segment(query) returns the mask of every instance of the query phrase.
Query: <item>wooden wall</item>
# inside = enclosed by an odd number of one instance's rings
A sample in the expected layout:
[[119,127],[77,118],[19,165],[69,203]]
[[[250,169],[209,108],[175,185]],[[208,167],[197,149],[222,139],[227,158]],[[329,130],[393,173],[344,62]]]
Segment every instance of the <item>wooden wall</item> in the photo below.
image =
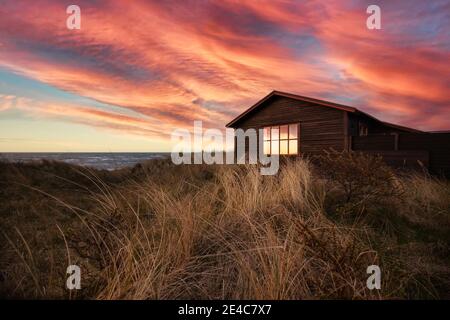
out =
[[300,122],[300,147],[299,149],[302,154],[316,154],[321,152],[326,149],[333,148],[341,151],[344,147],[344,118],[345,112],[334,108],[317,105],[307,102],[291,99],[286,97],[274,96],[264,103],[264,105],[257,109],[237,123],[232,127],[245,129],[250,128],[261,128],[265,126],[293,123]]
[[399,135],[399,149],[404,150],[425,150],[429,151],[429,156],[430,168],[434,173],[446,175],[446,176],[450,177],[450,133],[431,133],[426,134],[403,134]]
[[352,150],[365,151],[389,150],[395,150],[395,135],[386,135],[378,135],[358,136],[352,137]]
[[397,151],[395,151],[395,135],[378,135],[359,137],[352,137],[352,150],[359,151],[377,152],[381,155],[386,154],[385,160],[390,164],[388,159],[392,159],[396,164],[400,161],[411,164],[419,160],[423,163],[426,152],[427,156],[426,161],[428,163],[430,171],[436,174],[443,175],[450,177],[450,133],[403,133],[398,134]]

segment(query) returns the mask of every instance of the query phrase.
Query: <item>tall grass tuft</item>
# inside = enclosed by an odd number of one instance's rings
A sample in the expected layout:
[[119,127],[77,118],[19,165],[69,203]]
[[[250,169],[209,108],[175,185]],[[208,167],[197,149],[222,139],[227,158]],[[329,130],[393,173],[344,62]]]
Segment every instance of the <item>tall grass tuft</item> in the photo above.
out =
[[[370,179],[359,179],[358,183],[370,182],[349,194],[344,176],[333,177],[306,160],[287,161],[276,176],[261,176],[256,166],[173,166],[162,161],[152,162],[127,171],[108,173],[75,168],[80,180],[67,179],[56,169],[44,173],[65,187],[55,192],[54,185],[42,185],[42,172],[36,172],[27,167],[13,168],[29,181],[4,192],[7,197],[28,193],[33,199],[27,206],[23,203],[7,204],[8,212],[1,217],[4,236],[0,266],[3,277],[1,294],[12,297],[123,299],[375,299],[398,298],[443,298],[450,287],[449,250],[449,232],[450,187],[448,182],[417,174],[404,176],[398,175],[372,159],[357,159],[355,171],[370,170],[374,164],[383,172],[376,175],[366,172]],[[82,290],[74,296],[64,289],[68,259],[82,267]],[[369,290],[366,285],[367,267],[373,264],[380,265],[382,272],[382,290]],[[388,196],[383,188],[393,191]],[[382,188],[375,192],[370,186]],[[34,213],[24,214],[26,208]]]

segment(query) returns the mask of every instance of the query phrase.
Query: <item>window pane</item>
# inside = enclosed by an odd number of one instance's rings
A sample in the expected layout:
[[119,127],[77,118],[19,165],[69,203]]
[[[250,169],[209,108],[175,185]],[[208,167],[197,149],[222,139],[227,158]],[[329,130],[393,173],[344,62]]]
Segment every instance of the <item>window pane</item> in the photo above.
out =
[[272,127],[271,132],[271,139],[274,140],[279,140],[279,127]]
[[280,154],[284,155],[288,154],[288,140],[281,140],[280,143]]
[[270,141],[264,141],[264,154],[268,155],[269,153],[270,155]]
[[264,140],[270,140],[270,127],[265,127],[264,130]]
[[279,141],[272,141],[271,144],[271,154],[279,154]]
[[280,126],[280,137],[281,141],[283,139],[288,139],[288,125],[282,125],[284,126]]
[[293,124],[289,125],[289,139],[297,139],[298,137],[298,124]]
[[289,140],[289,154],[298,154],[298,140],[296,139],[294,140]]

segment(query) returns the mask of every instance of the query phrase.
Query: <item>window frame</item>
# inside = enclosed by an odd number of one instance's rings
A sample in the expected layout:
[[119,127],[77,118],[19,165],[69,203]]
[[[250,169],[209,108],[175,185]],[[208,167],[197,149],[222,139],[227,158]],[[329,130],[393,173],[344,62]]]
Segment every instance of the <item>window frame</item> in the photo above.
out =
[[360,121],[358,124],[358,136],[368,136],[368,127],[367,123],[363,122]]
[[[278,141],[278,155],[281,156],[293,156],[293,157],[301,155],[300,144],[300,136],[301,126],[300,122],[289,122],[291,123],[286,123],[270,125],[262,126],[263,134],[263,142],[262,146],[264,155],[272,155],[272,144],[274,141]],[[290,141],[296,141],[297,141],[296,145],[298,150],[293,154],[289,153],[290,145]],[[290,138],[291,133],[290,128],[291,125],[296,125],[297,129],[296,138]],[[287,145],[287,154],[281,154],[281,141],[286,141]],[[281,127],[287,126],[287,138],[281,140]],[[272,128],[278,128],[278,139],[272,140]],[[269,135],[268,139],[266,139],[265,130],[268,129]],[[268,143],[269,149],[269,153],[266,153],[266,143]]]

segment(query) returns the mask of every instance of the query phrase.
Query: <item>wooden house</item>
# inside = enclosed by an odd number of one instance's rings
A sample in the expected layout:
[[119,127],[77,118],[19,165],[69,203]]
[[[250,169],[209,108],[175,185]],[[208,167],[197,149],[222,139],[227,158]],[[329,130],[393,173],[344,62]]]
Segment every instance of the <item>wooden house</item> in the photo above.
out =
[[450,133],[430,133],[403,126],[385,122],[355,108],[332,102],[277,91],[273,91],[227,124],[227,127],[237,129],[263,129],[264,153],[297,156],[307,156],[320,154],[325,150],[332,148],[339,151],[345,150],[349,151],[353,150],[381,154],[389,164],[397,166],[422,166],[429,167],[436,172],[448,174],[450,170]]

